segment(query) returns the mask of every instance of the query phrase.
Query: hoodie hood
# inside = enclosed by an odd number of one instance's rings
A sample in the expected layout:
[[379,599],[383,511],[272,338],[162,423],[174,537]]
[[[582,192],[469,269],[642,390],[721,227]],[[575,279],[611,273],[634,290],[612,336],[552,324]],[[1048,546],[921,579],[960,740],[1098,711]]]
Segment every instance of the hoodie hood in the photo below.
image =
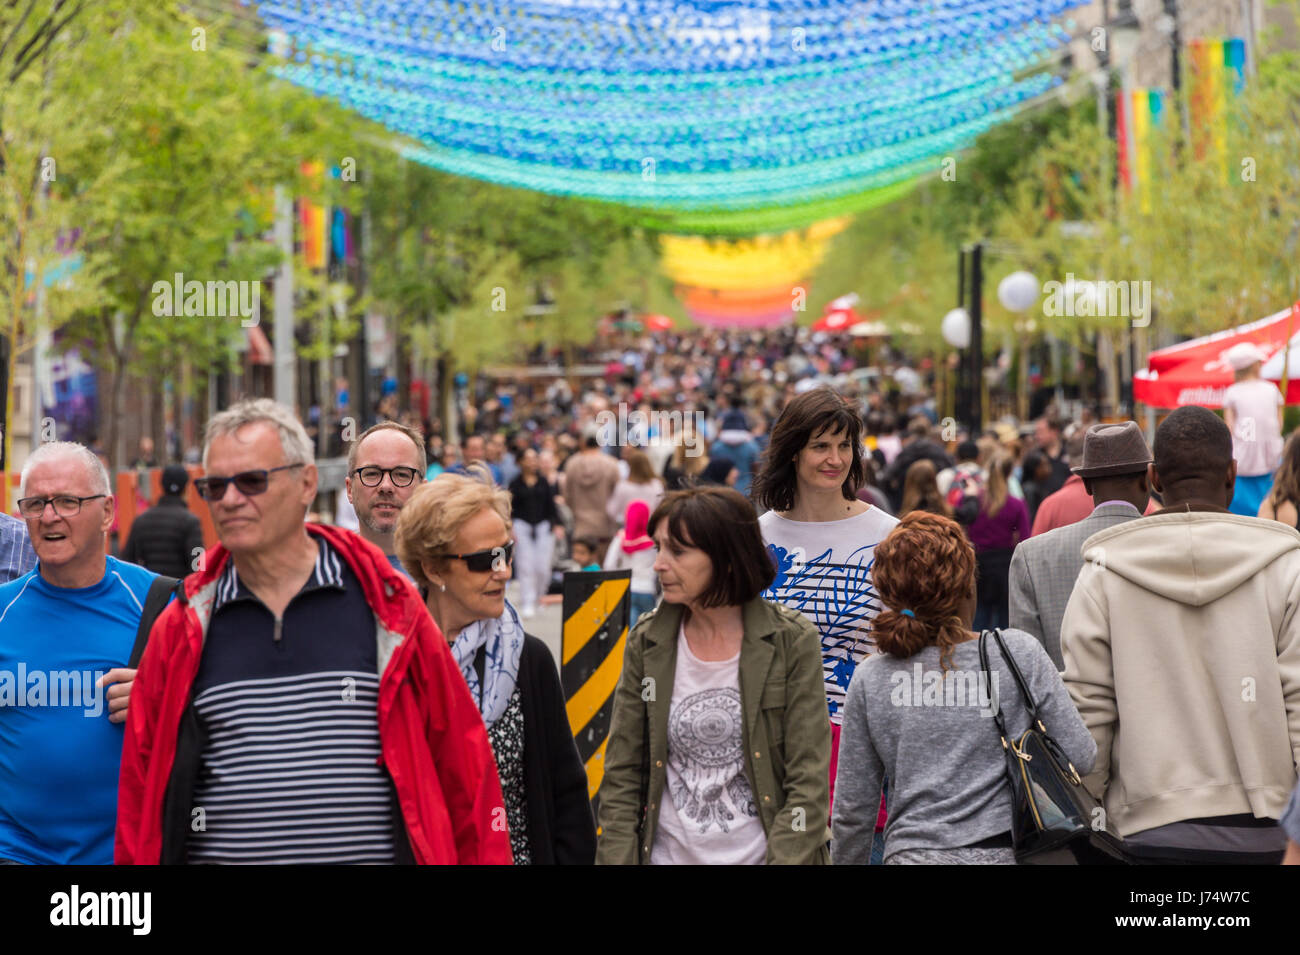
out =
[[601,482],[609,479],[612,467],[617,473],[617,461],[602,452],[591,454],[582,452],[573,456],[566,464],[564,471],[567,480],[586,490],[595,489]]
[[1182,512],[1149,516],[1126,522],[1093,535],[1083,545],[1084,560],[1098,569],[1115,573],[1133,584],[1165,598],[1192,607],[1202,607],[1226,595],[1283,555],[1300,549],[1300,531],[1274,521],[1216,512]]

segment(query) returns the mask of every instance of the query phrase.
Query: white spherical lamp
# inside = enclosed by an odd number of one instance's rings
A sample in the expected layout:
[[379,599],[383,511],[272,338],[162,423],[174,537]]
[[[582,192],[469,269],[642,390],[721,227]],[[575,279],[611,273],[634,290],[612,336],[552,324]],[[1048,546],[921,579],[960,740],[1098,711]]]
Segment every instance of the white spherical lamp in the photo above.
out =
[[997,294],[999,301],[1007,310],[1014,312],[1025,312],[1037,302],[1040,295],[1040,284],[1031,273],[1021,270],[1007,275],[998,285]]
[[971,333],[971,319],[965,308],[955,308],[947,313],[941,321],[941,334],[946,343],[955,348],[962,349],[966,348],[970,345]]

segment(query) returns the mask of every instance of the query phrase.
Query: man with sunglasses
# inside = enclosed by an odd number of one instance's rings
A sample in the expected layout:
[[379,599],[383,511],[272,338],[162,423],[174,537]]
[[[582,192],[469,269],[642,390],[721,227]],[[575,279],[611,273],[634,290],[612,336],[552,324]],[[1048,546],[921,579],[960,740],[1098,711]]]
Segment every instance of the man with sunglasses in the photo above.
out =
[[416,592],[380,552],[350,531],[304,522],[318,488],[311,441],[292,411],[265,398],[240,403],[209,421],[199,494],[208,502],[220,541],[202,570],[186,578],[184,593],[155,623],[135,687],[123,756],[116,859],[119,864],[196,863],[511,863],[508,833],[494,823],[504,802],[483,722],[453,658]]
[[127,667],[155,573],[106,555],[105,539],[114,517],[114,500],[104,466],[88,448],[67,441],[44,444],[29,456],[22,470],[18,506],[39,561],[34,569],[0,587],[0,860],[28,864],[108,865],[112,862],[124,720],[136,670]]
[[381,549],[394,568],[409,577],[395,554],[394,531],[401,510],[422,482],[426,471],[426,453],[419,433],[407,426],[391,421],[377,424],[366,430],[354,443],[349,453],[348,472],[345,482],[347,495],[357,514],[362,537]]

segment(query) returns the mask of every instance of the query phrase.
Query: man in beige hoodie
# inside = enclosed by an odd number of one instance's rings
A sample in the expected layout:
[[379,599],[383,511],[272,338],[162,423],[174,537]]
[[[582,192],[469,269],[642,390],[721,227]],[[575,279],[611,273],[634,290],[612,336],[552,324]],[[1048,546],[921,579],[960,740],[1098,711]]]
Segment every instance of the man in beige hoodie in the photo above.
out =
[[599,440],[595,434],[587,434],[584,449],[571,456],[565,464],[559,480],[560,492],[574,516],[574,537],[591,537],[597,539],[599,552],[595,556],[596,562],[603,562],[605,551],[613,535],[615,529],[607,513],[607,504],[619,480],[620,474],[617,461],[600,449]]
[[1235,479],[1231,434],[1221,420],[1205,408],[1181,407],[1156,432],[1150,481],[1166,505],[1160,512],[1096,533],[1083,543],[1084,566],[1067,606],[1061,634],[1066,686],[1098,746],[1097,764],[1086,782],[1101,797],[1109,820],[1140,862],[1279,863],[1287,841],[1277,824],[1297,779],[1300,746],[1300,532],[1280,523],[1228,513]]

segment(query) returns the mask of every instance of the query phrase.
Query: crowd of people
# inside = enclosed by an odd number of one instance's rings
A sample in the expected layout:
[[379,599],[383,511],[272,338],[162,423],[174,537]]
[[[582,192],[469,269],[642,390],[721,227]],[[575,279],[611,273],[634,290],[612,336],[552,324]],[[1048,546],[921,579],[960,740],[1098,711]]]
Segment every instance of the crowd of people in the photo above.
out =
[[[1229,424],[1201,407],[1173,411],[1148,442],[1135,422],[1059,421],[1051,409],[1023,430],[1010,421],[973,435],[940,424],[918,381],[889,391],[868,376],[854,378],[834,340],[796,339],[765,348],[726,336],[681,350],[629,351],[589,393],[488,402],[458,447],[431,422],[380,420],[349,446],[345,492],[357,530],[307,520],[319,493],[312,441],[294,411],[264,399],[242,401],[209,421],[196,489],[210,511],[220,543],[204,552],[182,498],[184,470],[164,473],[164,502],[138,519],[119,557],[105,554],[115,506],[102,460],[76,443],[46,443],[24,463],[17,518],[0,520],[0,754],[0,860],[16,863],[764,863],[837,864],[1010,863],[1019,859],[1004,753],[1033,725],[1050,735],[1132,863],[1300,863],[1300,530],[1300,437],[1275,450],[1258,515],[1231,513],[1251,444],[1279,444],[1246,399]],[[527,628],[559,570],[629,570],[630,620],[594,813],[553,655]],[[628,441],[608,428],[636,410],[645,426]],[[996,631],[1006,656],[985,654],[986,631]]]

